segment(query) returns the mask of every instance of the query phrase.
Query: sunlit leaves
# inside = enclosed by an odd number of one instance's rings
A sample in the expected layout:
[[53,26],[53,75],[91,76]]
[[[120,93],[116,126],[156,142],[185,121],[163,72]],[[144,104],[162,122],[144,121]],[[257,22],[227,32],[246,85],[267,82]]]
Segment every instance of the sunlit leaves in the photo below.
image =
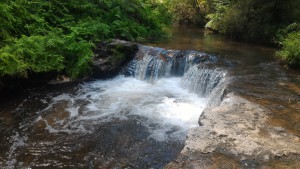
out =
[[282,43],[283,47],[277,54],[290,65],[293,66],[299,66],[300,64],[300,31],[296,32],[295,32],[288,34],[287,38],[284,39]]
[[[42,36],[32,36],[28,37],[23,35],[20,39],[16,39],[13,43],[5,46],[0,50],[0,58],[1,60],[0,65],[1,75],[7,74],[10,75],[20,75],[27,76],[26,70],[31,70],[35,72],[44,72],[54,70],[62,70],[64,67],[63,63],[64,59],[61,51],[57,50],[57,47],[63,45],[61,41],[52,39],[54,37]],[[48,49],[54,48],[55,45],[56,50],[54,51]]]
[[82,77],[89,73],[90,69],[91,58],[93,55],[92,50],[96,43],[102,40],[113,38],[119,38],[127,40],[134,40],[141,37],[158,36],[163,35],[163,15],[157,12],[155,4],[148,4],[148,0],[50,0],[46,1],[40,0],[16,0],[12,1],[8,0],[1,0],[0,5],[0,77],[6,75],[26,77],[29,71],[34,72],[63,71],[73,78]]

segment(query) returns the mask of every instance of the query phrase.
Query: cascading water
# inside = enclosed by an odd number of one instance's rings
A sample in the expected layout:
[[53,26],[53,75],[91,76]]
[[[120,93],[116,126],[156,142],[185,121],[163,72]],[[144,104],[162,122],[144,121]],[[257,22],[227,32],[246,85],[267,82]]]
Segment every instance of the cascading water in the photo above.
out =
[[140,46],[139,51],[135,59],[129,63],[128,67],[124,70],[123,74],[135,77],[141,80],[147,80],[153,82],[160,78],[165,77],[180,77],[184,75],[188,71],[191,66],[201,63],[213,63],[217,61],[217,59],[215,56],[200,52],[194,51],[188,51],[168,50],[164,50],[164,49],[145,46]]
[[26,100],[16,109],[15,113],[21,110],[32,111],[33,117],[25,120],[10,138],[11,145],[8,151],[5,163],[0,163],[0,168],[26,168],[43,167],[54,168],[61,167],[92,168],[96,167],[107,168],[121,167],[134,168],[161,168],[176,157],[183,145],[188,129],[198,125],[198,119],[206,104],[206,96],[218,85],[225,75],[223,70],[209,68],[208,64],[216,63],[217,57],[194,51],[180,51],[140,46],[140,50],[135,57],[122,72],[120,76],[110,80],[99,80],[82,84],[72,92],[66,92],[56,95],[49,94],[39,99],[42,108],[36,110],[25,107]]
[[206,96],[210,94],[224,78],[226,74],[223,70],[217,69],[212,69],[205,67],[207,66],[194,65],[187,71],[182,79],[183,86],[189,89],[189,90],[198,94],[201,96]]
[[186,89],[201,96],[201,97],[205,97],[210,94],[215,87],[220,83],[225,76],[227,72],[218,68],[211,68],[206,64],[213,64],[218,60],[215,56],[195,51],[183,51],[165,50],[160,48],[156,48],[144,46],[141,46],[139,52],[134,60],[130,62],[128,66],[123,73],[123,74],[131,76],[141,80],[145,80],[151,82],[156,82],[159,78],[182,77],[181,82],[181,86]]

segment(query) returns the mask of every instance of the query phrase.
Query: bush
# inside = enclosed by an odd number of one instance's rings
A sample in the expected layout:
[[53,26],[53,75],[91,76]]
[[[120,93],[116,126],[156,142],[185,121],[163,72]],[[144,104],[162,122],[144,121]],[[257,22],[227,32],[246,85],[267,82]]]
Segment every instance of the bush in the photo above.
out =
[[287,37],[290,33],[294,33],[295,32],[300,31],[300,24],[295,22],[296,23],[293,23],[282,29],[279,29],[276,34],[276,38],[274,39],[274,43],[281,45],[282,41],[284,41],[285,37],[286,39]]
[[[31,70],[35,72],[45,72],[55,70],[61,70],[64,68],[63,61],[64,63],[64,58],[62,49],[58,51],[58,45],[60,48],[64,45],[62,39],[57,38],[53,38],[53,36],[22,36],[21,38],[17,39],[10,44],[8,44],[2,48],[1,47],[0,54],[0,72],[1,72],[0,76],[6,75],[18,75],[22,76],[27,77],[27,71]],[[55,50],[50,50],[55,47]]]
[[30,1],[22,0],[2,0],[0,3],[0,25],[1,29],[0,36],[0,78],[5,75],[27,77],[28,72],[37,72],[60,71],[68,74],[73,78],[82,77],[89,73],[93,47],[95,43],[112,38],[120,38],[126,40],[134,40],[138,38],[144,38],[164,35],[164,21],[168,20],[169,15],[163,14],[164,4],[151,0],[100,0],[96,1],[92,0],[51,0],[47,1],[39,0]]
[[205,16],[207,13],[207,2],[204,0],[166,0],[167,5],[168,7],[167,11],[173,16],[173,22],[181,24],[196,24],[202,26],[206,25],[205,24],[207,19],[206,20]]
[[234,0],[212,0],[211,9],[211,13],[207,16],[210,20],[206,26],[221,33],[227,35],[236,39],[240,39],[250,41],[269,43],[273,41],[278,28],[280,28],[288,25],[300,16],[295,16],[296,11],[299,11],[298,8],[300,4],[299,1],[289,0],[284,1],[278,0],[267,0],[263,1],[259,0],[246,0],[242,1]]
[[282,43],[282,48],[278,53],[277,51],[277,55],[283,59],[289,66],[300,68],[300,31],[296,32],[288,34],[287,38],[284,39]]

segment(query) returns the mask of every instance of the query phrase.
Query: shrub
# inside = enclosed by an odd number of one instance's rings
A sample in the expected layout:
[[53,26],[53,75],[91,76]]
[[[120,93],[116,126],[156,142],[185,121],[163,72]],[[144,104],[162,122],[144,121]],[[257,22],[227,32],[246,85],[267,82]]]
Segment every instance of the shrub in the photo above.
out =
[[[64,42],[62,39],[49,35],[51,36],[24,36],[1,48],[0,53],[0,69],[1,75],[19,75],[27,77],[27,71],[30,70],[36,72],[45,72],[55,70],[62,70],[64,67],[63,63],[64,59],[62,47]],[[58,50],[58,47],[61,48],[61,50]],[[55,48],[55,50],[51,49]]]
[[278,53],[277,51],[277,55],[283,59],[289,66],[300,68],[300,31],[299,31],[292,33],[288,34],[287,38],[284,39],[282,43],[282,48]]
[[11,1],[9,0],[2,0],[0,3],[0,25],[1,29],[0,34],[0,77],[5,75],[27,77],[29,71],[36,72],[61,71],[69,74],[72,78],[76,78],[84,76],[88,74],[90,70],[91,57],[93,56],[92,50],[95,43],[112,38],[119,38],[127,40],[134,40],[138,38],[145,38],[153,36],[163,36],[164,21],[170,16],[162,13],[165,8],[163,4],[152,0],[100,0],[96,1],[92,0],[51,0],[47,1],[37,0],[32,1],[20,0]]
[[293,22],[296,18],[295,14],[300,4],[299,1],[289,0],[284,1],[278,0],[267,0],[263,1],[259,0],[246,0],[242,1],[234,0],[211,0],[212,3],[210,4],[211,12],[208,16],[210,20],[206,26],[224,34],[230,36],[234,38],[239,39],[250,41],[269,43],[273,40],[278,28],[283,27]]

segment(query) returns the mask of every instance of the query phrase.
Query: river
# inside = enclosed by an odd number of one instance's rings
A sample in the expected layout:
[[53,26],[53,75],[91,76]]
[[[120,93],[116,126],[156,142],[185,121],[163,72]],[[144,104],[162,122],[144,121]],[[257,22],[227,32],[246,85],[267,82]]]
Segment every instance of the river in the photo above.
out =
[[171,31],[173,38],[149,42],[145,44],[149,45],[162,47],[168,49],[197,50],[214,54],[220,57],[221,63],[226,64],[227,62],[226,68],[229,72],[231,81],[229,87],[230,90],[238,94],[271,110],[272,112],[272,118],[269,118],[269,124],[281,126],[288,129],[288,131],[294,134],[300,135],[300,122],[300,101],[300,78],[299,71],[289,70],[278,64],[278,60],[276,58],[276,49],[269,47],[248,43],[239,42],[205,30],[194,27],[186,26],[176,26]]
[[[237,42],[203,30],[190,27],[175,27],[172,31],[174,37],[163,41],[148,42],[144,44],[157,47],[142,47],[143,58],[133,60],[116,78],[105,80],[93,80],[87,82],[40,87],[27,90],[5,101],[0,104],[0,142],[0,168],[162,168],[177,157],[184,145],[185,137],[189,129],[198,126],[198,118],[208,102],[208,96],[212,90],[220,84],[225,77],[230,81],[229,90],[267,107],[274,112],[274,117],[270,119],[270,123],[282,125],[292,132],[299,133],[299,76],[295,73],[287,71],[278,65],[274,57],[275,49],[245,43]],[[194,65],[204,62],[205,66],[200,68]],[[284,112],[285,118],[281,119]],[[177,50],[187,50],[182,52]]]

